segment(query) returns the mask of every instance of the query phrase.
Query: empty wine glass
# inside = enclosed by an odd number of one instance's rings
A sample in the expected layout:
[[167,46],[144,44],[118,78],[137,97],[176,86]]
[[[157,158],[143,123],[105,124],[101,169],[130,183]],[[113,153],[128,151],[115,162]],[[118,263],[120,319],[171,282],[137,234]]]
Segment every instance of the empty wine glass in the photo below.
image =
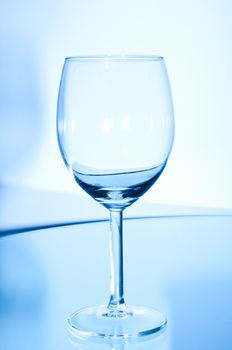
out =
[[138,306],[129,306],[125,303],[123,285],[123,257],[122,216],[123,210],[140,198],[156,181],[166,165],[173,141],[174,133],[174,121],[171,95],[168,77],[163,57],[157,56],[130,56],[126,55],[116,56],[89,56],[69,57],[65,59],[60,85],[57,113],[57,128],[59,147],[65,163],[79,185],[92,197],[108,209],[110,214],[110,250],[111,266],[110,297],[108,305],[85,308],[74,313],[68,320],[71,330],[82,336],[93,336],[109,338],[125,338],[138,337],[154,333],[163,328],[166,323],[166,318],[159,312],[152,309]]

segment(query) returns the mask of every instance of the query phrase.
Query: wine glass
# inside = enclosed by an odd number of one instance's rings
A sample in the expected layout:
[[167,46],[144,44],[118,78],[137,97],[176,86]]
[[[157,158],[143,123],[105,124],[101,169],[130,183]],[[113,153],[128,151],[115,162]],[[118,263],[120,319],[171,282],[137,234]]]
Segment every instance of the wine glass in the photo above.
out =
[[122,216],[123,210],[140,198],[156,181],[162,172],[167,162],[173,141],[174,133],[174,121],[171,95],[168,77],[163,57],[157,56],[108,55],[106,56],[89,56],[69,57],[65,59],[60,85],[57,112],[57,130],[59,147],[65,163],[79,185],[93,198],[109,210],[110,216],[110,257],[111,263],[110,296],[108,305],[85,308],[74,313],[68,320],[70,328],[74,333],[81,336],[111,338],[136,338],[154,333],[162,329],[166,324],[166,319],[163,314],[155,310],[139,306],[130,306],[125,303],[123,284],[123,255]]

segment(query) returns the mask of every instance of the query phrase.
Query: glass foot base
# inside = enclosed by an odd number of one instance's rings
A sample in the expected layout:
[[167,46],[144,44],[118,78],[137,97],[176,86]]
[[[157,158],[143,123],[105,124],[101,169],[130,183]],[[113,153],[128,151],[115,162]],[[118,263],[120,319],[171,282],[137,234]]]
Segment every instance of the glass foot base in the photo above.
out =
[[85,337],[97,337],[101,338],[124,339],[135,338],[153,334],[164,328],[167,322],[163,314],[158,311],[149,308],[128,306],[124,311],[117,314],[111,311],[105,306],[99,306],[95,307],[91,307],[80,310],[69,317],[68,321],[69,327],[72,332],[78,336]]

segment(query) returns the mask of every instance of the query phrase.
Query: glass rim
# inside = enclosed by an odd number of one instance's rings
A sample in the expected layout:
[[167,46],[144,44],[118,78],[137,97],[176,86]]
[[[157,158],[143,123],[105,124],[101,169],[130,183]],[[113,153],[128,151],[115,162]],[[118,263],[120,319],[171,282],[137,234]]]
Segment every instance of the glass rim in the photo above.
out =
[[139,55],[133,54],[135,55],[126,54],[122,54],[118,55],[114,54],[107,54],[105,55],[87,55],[69,56],[65,58],[65,61],[82,61],[86,62],[91,61],[95,62],[114,61],[118,62],[127,61],[133,62],[134,61],[143,61],[141,62],[148,61],[163,61],[163,56],[157,55]]

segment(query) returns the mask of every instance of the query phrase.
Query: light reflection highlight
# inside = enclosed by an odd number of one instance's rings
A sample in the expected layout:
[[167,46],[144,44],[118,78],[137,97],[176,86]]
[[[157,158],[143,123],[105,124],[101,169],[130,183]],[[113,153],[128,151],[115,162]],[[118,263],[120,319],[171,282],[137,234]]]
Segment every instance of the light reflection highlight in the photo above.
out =
[[111,133],[112,129],[114,128],[114,124],[113,120],[109,118],[105,118],[103,122],[103,129],[104,133],[108,134]]
[[130,117],[126,115],[123,119],[122,122],[122,130],[125,132],[129,131],[131,127],[131,124]]

